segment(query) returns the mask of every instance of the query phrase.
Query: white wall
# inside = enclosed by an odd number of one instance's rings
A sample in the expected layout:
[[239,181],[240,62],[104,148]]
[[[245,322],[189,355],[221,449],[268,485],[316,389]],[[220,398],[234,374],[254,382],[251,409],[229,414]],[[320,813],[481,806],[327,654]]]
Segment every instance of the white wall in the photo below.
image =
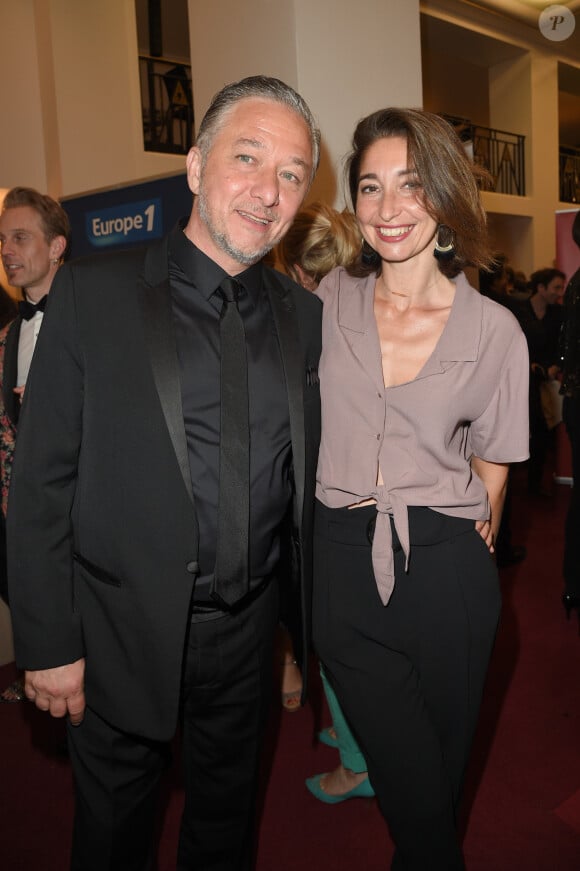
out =
[[[0,143],[0,186],[8,188],[18,184],[31,185],[59,198],[183,170],[182,156],[145,153],[143,146],[134,0],[99,0],[98,4],[69,0],[20,0],[3,4],[0,26],[4,44],[0,57],[0,80],[10,83],[4,128]],[[243,4],[229,0],[188,0],[195,115],[200,118],[214,93],[229,81],[259,72],[277,76],[297,88],[307,98],[323,129],[325,159],[312,195],[341,200],[335,182],[356,121],[366,113],[389,104],[421,105],[421,62],[418,0],[360,0],[355,4],[341,0],[248,0]]]
[[311,196],[334,200],[339,207],[343,202],[342,168],[344,156],[349,152],[352,134],[357,122],[367,114],[390,105],[407,106],[421,106],[422,99],[419,1],[412,0],[358,0],[354,2],[338,2],[331,0],[294,0],[296,19],[296,41],[299,90],[309,103],[320,124],[328,162],[322,165]]
[[356,3],[333,0],[293,0],[283,3],[270,0],[251,0],[241,5],[227,0],[189,0],[189,14],[193,88],[196,117],[201,117],[215,92],[228,82],[249,75],[261,73],[278,77],[297,89],[308,102],[320,125],[323,136],[322,164],[308,199],[321,198],[342,203],[340,178],[343,157],[349,149],[352,132],[357,121],[370,112],[390,104],[418,106],[422,104],[419,0],[360,0]]
[[189,18],[192,76],[195,116],[201,118],[215,93],[227,83],[250,75],[263,74],[277,77],[297,88],[297,64],[296,60],[294,2],[273,2],[269,0],[246,0],[242,4],[231,0],[189,0]]
[[0,32],[2,40],[2,48],[0,52],[0,80],[2,84],[2,134],[0,138],[0,185],[6,189],[23,183],[44,191],[48,189],[37,56],[34,0],[21,0],[17,3],[3,2],[0,20]]
[[15,3],[3,3],[0,24],[3,45],[0,54],[0,78],[4,86],[3,134],[0,138],[0,185],[7,188],[17,185],[33,186],[58,198],[183,170],[184,157],[144,152],[143,145],[134,0],[99,0],[98,4],[74,0],[19,0]]

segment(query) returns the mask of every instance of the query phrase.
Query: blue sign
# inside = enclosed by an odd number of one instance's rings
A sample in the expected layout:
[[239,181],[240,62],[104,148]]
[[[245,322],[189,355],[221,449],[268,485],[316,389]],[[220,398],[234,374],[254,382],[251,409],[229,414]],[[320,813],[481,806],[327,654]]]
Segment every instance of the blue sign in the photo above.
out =
[[110,208],[106,208],[86,213],[86,234],[89,241],[92,245],[98,248],[154,239],[163,235],[162,211],[162,204],[159,197],[151,200],[124,204]]
[[71,257],[75,258],[100,251],[138,246],[160,237],[170,231],[181,217],[188,217],[191,211],[192,197],[185,173],[177,175],[160,178],[125,187],[108,189],[77,197],[65,198],[61,203],[69,217],[72,233]]

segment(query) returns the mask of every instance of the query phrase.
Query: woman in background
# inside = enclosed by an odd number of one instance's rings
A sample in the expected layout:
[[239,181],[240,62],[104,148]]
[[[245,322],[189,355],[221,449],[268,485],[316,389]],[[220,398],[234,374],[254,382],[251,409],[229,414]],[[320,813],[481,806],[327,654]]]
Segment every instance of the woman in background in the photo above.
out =
[[378,802],[397,848],[392,868],[413,871],[458,871],[464,867],[456,829],[458,803],[500,611],[498,573],[489,552],[501,515],[508,465],[528,457],[528,358],[525,338],[511,313],[471,288],[461,270],[466,263],[484,269],[490,261],[483,210],[476,181],[478,170],[468,159],[455,132],[442,118],[419,110],[384,109],[362,120],[356,129],[347,168],[350,193],[365,243],[357,270],[338,268],[322,280],[317,292],[323,301],[323,348],[319,371],[322,406],[322,437],[319,455],[314,547],[314,640],[329,680],[361,745]]
[[[348,211],[340,212],[321,202],[315,202],[298,213],[292,226],[280,244],[277,252],[285,271],[297,282],[307,289],[315,291],[323,277],[337,266],[348,266],[354,263],[360,252],[362,240],[355,216]],[[322,731],[319,736],[322,742],[338,749],[341,763],[333,772],[315,775],[306,780],[307,787],[314,796],[325,803],[333,804],[355,797],[372,797],[374,792],[368,779],[366,762],[341,710],[335,694],[321,667],[321,678],[332,720],[332,726]],[[287,657],[293,658],[290,652]]]

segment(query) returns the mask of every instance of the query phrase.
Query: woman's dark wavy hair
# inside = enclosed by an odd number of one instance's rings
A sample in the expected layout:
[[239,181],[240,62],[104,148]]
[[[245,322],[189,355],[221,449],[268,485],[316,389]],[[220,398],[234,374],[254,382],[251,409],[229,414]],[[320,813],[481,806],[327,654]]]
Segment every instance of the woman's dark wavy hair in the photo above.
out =
[[[481,179],[489,183],[489,175],[485,170],[470,161],[458,136],[450,124],[440,116],[418,109],[386,108],[363,118],[356,127],[352,142],[352,150],[346,161],[346,176],[353,208],[356,212],[361,161],[369,147],[381,138],[402,137],[407,141],[408,165],[416,170],[423,189],[424,205],[428,212],[439,225],[448,229],[445,233],[446,241],[451,230],[455,241],[455,251],[452,257],[438,260],[439,270],[449,277],[455,277],[467,264],[485,270],[493,261],[489,245],[485,215],[477,182]],[[380,274],[381,258],[365,244],[364,258],[360,257],[352,271],[356,275]]]

